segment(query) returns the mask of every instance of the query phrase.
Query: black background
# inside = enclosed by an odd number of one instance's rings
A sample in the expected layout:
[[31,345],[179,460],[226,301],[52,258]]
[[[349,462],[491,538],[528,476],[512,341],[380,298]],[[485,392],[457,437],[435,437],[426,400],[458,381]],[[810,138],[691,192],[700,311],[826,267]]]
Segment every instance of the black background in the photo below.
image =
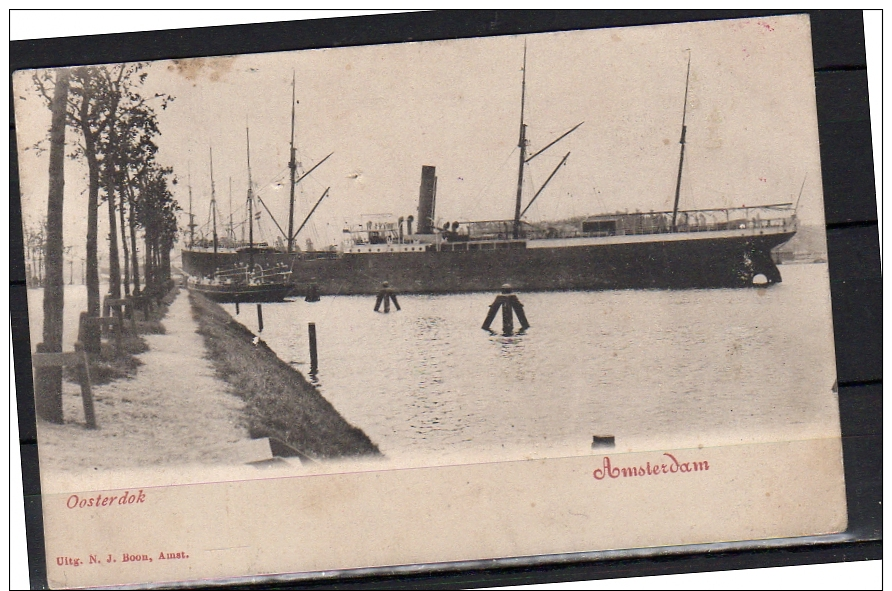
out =
[[[770,549],[682,554],[669,556],[613,560],[573,559],[554,566],[498,566],[458,572],[360,577],[339,581],[340,588],[449,588],[510,585],[882,558],[882,291],[862,15],[861,11],[807,11],[811,16],[827,236],[849,518],[851,541]],[[10,42],[10,70],[29,68],[373,44],[773,15],[794,11],[679,11],[472,11],[416,13],[24,41]],[[36,437],[31,376],[13,112],[10,116],[10,316],[12,327],[31,588],[46,588]],[[307,587],[331,587],[332,582],[304,583]]]

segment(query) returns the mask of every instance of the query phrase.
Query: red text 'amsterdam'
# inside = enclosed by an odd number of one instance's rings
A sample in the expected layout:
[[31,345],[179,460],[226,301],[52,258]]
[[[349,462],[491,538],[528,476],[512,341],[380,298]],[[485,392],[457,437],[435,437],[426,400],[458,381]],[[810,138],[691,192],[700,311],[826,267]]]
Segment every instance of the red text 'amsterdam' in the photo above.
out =
[[616,479],[618,478],[651,476],[692,472],[709,471],[709,461],[680,462],[673,454],[663,453],[669,460],[668,462],[656,464],[647,463],[639,466],[623,467],[613,466],[610,458],[606,456],[603,459],[603,467],[594,470],[593,475],[596,480],[602,480],[606,478]]

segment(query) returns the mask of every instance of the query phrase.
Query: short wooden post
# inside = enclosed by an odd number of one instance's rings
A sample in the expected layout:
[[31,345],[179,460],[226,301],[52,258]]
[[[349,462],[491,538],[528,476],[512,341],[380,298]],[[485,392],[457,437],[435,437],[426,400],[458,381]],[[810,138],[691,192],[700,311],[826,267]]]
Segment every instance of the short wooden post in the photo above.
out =
[[318,371],[318,359],[317,350],[316,327],[315,323],[311,322],[308,325],[310,356],[310,373],[315,375]]
[[236,315],[239,315],[240,311],[239,306],[239,302],[235,302],[235,307]]
[[119,304],[113,308],[113,316],[115,320],[114,336],[116,349],[120,354],[122,348],[123,326],[123,314],[121,305]]
[[133,298],[128,297],[127,299],[126,310],[130,321],[130,325],[132,333],[136,335],[136,317],[134,307],[135,307]]
[[78,341],[82,343],[86,352],[96,354],[100,353],[101,349],[101,325],[91,321],[98,320],[90,317],[88,312],[81,312],[79,323]]
[[305,301],[308,302],[319,302],[320,298],[318,286],[316,283],[310,283],[307,287]]
[[263,320],[262,309],[262,305],[258,303],[257,306],[258,328],[258,332],[262,332],[264,327]]

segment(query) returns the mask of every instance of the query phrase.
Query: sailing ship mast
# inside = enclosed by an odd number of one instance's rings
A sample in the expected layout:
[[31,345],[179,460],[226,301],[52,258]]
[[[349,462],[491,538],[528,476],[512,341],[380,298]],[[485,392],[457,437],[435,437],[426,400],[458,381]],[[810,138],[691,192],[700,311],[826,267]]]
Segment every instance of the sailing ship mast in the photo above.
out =
[[673,210],[671,229],[673,233],[677,231],[677,217],[680,195],[680,187],[682,176],[685,148],[686,124],[686,112],[688,96],[691,56],[689,51],[689,56],[687,68],[686,83],[683,112],[683,117],[680,141],[681,148],[674,203]]
[[523,166],[568,136],[584,124],[584,120],[551,142],[528,157],[526,155],[528,144],[526,137],[526,125],[524,121],[525,98],[526,61],[527,47],[525,42],[524,51],[521,110],[520,129],[518,146],[520,151],[518,178],[513,229],[513,239],[520,239],[520,230],[521,218],[535,201],[559,170],[566,162],[571,152],[565,155],[523,210],[521,210],[524,172]]
[[213,251],[216,255],[218,251],[218,239],[216,223],[216,211],[215,188],[213,177],[213,165],[212,148],[210,148],[210,175],[212,195],[211,202],[211,206],[213,222]]
[[230,175],[229,180],[229,237],[232,242],[235,242],[236,239],[234,231],[233,217],[232,200],[232,178]]
[[295,107],[296,103],[295,90],[295,76],[293,71],[292,91],[291,132],[289,169],[290,169],[290,195],[289,218],[287,241],[287,253],[293,252],[293,244],[295,236],[293,231],[294,215],[296,172],[297,167],[296,160],[296,152],[294,143],[295,127]]
[[249,269],[253,272],[254,262],[253,224],[253,187],[250,162],[250,142],[249,129],[246,125],[247,155],[247,165],[248,179],[247,198],[249,226]]
[[517,240],[520,236],[520,229],[521,207],[524,166],[526,159],[526,151],[527,143],[525,134],[526,126],[524,122],[525,94],[526,60],[527,47],[525,42],[524,49],[522,93],[519,139],[518,147],[520,148],[518,178],[516,198],[515,212],[513,228],[513,238]]

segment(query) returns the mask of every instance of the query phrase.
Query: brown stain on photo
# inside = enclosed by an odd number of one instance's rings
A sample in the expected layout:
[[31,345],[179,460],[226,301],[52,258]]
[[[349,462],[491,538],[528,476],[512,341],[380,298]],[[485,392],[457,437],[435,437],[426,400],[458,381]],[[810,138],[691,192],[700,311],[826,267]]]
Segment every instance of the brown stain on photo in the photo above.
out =
[[225,77],[227,73],[231,71],[238,56],[221,56],[223,57],[177,59],[173,60],[168,67],[168,71],[176,73],[191,81],[204,77],[213,82],[219,81]]
[[722,125],[724,122],[724,118],[718,108],[714,108],[707,117],[707,129],[708,137],[705,145],[709,149],[718,149],[723,145],[722,130]]

